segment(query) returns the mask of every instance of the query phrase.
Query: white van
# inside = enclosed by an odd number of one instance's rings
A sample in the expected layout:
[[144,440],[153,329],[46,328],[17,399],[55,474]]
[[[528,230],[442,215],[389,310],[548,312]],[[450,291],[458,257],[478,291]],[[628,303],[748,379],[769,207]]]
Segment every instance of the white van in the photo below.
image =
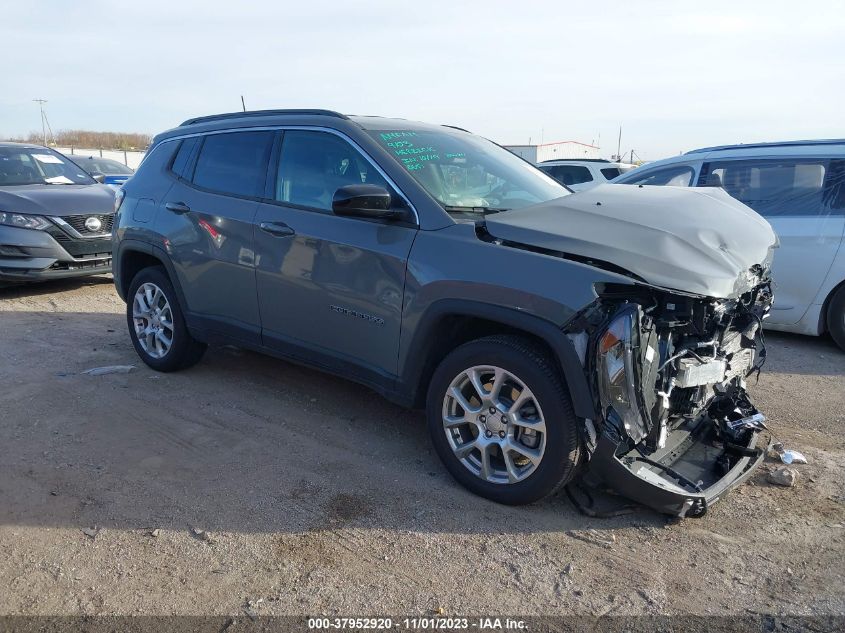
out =
[[799,141],[723,146],[698,149],[679,156],[651,163],[622,175],[612,182],[619,184],[689,186],[718,186],[766,218],[779,236],[781,245],[775,255],[772,273],[775,285],[775,303],[766,324],[773,329],[817,336],[829,332],[839,346],[845,349],[845,247],[842,242],[845,231],[845,139]]

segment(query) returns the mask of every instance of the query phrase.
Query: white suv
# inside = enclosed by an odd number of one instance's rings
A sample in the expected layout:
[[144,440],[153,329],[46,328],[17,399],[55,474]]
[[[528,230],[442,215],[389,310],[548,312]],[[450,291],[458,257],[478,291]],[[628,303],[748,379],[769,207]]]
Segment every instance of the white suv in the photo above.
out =
[[617,178],[614,183],[640,185],[664,185],[688,187],[717,186],[765,217],[778,234],[781,244],[775,255],[772,272],[776,299],[767,324],[770,328],[818,336],[828,331],[841,348],[845,349],[845,214],[845,139],[750,144],[704,148],[646,165]]
[[634,168],[634,165],[609,161],[604,159],[557,159],[542,162],[537,164],[538,168],[573,191],[581,191],[609,181],[621,175]]

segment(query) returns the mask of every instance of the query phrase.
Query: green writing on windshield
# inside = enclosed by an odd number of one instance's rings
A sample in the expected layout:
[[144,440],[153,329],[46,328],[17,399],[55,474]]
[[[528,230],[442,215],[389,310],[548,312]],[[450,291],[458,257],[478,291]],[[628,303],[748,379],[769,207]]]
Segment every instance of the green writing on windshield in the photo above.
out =
[[403,131],[380,132],[380,138],[384,144],[408,171],[417,171],[423,169],[426,163],[441,160],[441,155],[450,160],[466,158],[464,153],[445,153],[431,144],[425,144],[420,141],[417,132]]

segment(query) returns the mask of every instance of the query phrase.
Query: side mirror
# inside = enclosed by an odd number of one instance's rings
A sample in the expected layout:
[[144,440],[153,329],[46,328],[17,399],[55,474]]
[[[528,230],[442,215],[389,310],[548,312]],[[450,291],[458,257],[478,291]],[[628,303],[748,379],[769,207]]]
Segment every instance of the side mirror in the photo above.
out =
[[95,181],[101,184],[105,182],[106,177],[104,174],[100,173],[96,173],[92,175],[92,177]]
[[387,190],[380,186],[369,184],[355,184],[341,187],[334,194],[332,204],[333,213],[340,216],[346,216],[381,219],[395,218],[399,215],[396,210],[391,209],[391,195]]

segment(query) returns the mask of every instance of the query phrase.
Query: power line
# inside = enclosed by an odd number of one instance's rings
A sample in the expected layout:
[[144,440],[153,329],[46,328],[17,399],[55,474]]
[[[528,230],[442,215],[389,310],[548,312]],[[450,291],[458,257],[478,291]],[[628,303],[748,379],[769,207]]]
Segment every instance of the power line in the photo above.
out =
[[46,127],[47,129],[46,118],[43,106],[48,101],[43,99],[39,98],[37,99],[33,99],[33,102],[37,102],[39,105],[41,121],[42,129],[42,133],[43,143],[46,147],[47,143],[47,136]]

